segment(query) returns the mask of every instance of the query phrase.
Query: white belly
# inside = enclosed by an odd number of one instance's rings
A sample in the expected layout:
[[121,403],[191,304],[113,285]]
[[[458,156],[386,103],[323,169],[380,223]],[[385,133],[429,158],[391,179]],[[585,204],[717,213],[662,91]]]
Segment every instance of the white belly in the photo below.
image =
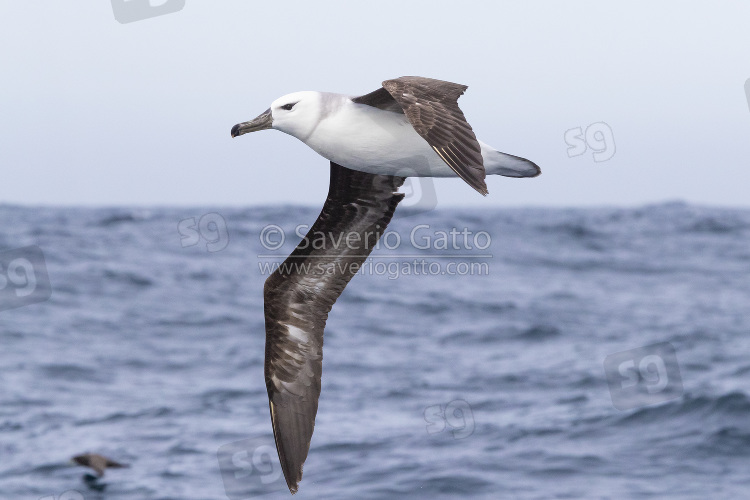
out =
[[423,138],[417,134],[404,115],[383,110],[349,101],[333,116],[323,120],[305,142],[314,150],[327,159],[348,168],[375,174],[407,176],[456,177],[455,172],[440,158]]

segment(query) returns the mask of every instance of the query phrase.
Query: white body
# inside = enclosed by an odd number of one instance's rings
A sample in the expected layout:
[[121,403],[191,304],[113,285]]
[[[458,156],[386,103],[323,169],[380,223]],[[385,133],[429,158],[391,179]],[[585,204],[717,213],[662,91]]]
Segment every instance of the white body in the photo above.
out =
[[[272,127],[298,138],[326,159],[351,169],[377,174],[405,176],[445,177],[457,177],[455,173],[414,129],[404,114],[383,110],[367,105],[355,103],[347,95],[318,92],[297,92],[278,99],[271,106],[273,121]],[[496,174],[514,177],[529,177],[539,174],[539,168],[527,160],[502,153],[479,141],[486,174]],[[291,111],[280,107],[295,102]]]

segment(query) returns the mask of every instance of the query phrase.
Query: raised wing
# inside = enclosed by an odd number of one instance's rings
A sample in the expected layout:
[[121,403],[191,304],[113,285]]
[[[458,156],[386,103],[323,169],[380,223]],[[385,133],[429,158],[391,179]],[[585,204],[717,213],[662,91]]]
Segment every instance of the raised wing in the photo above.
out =
[[358,97],[352,98],[352,101],[360,104],[364,104],[370,106],[385,110],[404,114],[404,111],[400,104],[395,100],[387,90],[382,87],[372,92]]
[[416,131],[457,174],[471,186],[483,195],[488,193],[485,181],[485,172],[480,146],[473,131],[457,104],[458,99],[468,87],[450,82],[414,76],[407,76],[382,82],[383,88],[362,96],[354,98],[353,101],[396,112],[394,104],[398,105]]
[[[296,493],[311,442],[321,385],[323,333],[329,311],[348,283],[368,256],[391,220],[396,207],[404,195],[396,192],[406,179],[399,177],[377,175],[351,170],[331,162],[329,193],[322,211],[306,236],[275,273],[266,280],[264,288],[264,306],[266,330],[265,375],[275,442],[287,485],[292,493]],[[324,245],[320,236],[325,235]]]

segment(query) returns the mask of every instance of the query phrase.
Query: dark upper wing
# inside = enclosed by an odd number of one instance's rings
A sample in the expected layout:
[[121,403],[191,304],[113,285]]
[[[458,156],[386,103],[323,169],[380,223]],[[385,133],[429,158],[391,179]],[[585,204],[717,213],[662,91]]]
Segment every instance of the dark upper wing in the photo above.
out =
[[463,85],[422,77],[406,76],[400,78],[383,81],[383,88],[352,100],[355,102],[393,111],[395,103],[400,107],[417,133],[422,136],[443,160],[464,180],[483,195],[488,193],[485,181],[485,173],[480,146],[473,131],[457,104],[458,99],[468,87]]
[[[264,306],[266,329],[265,374],[273,429],[277,450],[287,484],[291,492],[295,493],[302,476],[302,467],[308,453],[316,415],[321,384],[323,332],[329,311],[346,286],[370,253],[389,223],[397,205],[405,195],[396,192],[405,178],[371,174],[351,170],[331,162],[329,193],[320,215],[303,240],[275,273],[266,280],[264,290]],[[320,235],[325,235],[325,244],[321,243]]]
[[395,100],[387,90],[381,87],[377,90],[362,96],[352,98],[352,101],[358,103],[367,105],[385,110],[404,114],[404,111],[400,104]]
[[104,475],[105,469],[107,465],[107,459],[100,455],[92,454],[89,458],[88,466],[93,469],[98,477],[102,477]]
[[106,459],[106,467],[111,468],[129,468],[129,464],[127,464],[119,463],[115,461],[110,459]]

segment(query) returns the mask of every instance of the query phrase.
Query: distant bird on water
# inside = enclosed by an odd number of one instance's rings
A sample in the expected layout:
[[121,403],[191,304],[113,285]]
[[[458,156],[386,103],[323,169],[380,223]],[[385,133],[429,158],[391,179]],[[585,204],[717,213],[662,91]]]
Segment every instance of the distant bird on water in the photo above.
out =
[[105,469],[110,468],[126,468],[130,466],[127,464],[122,464],[101,455],[93,453],[85,453],[87,454],[77,455],[70,460],[75,464],[91,468],[96,472],[96,476],[100,478],[104,476]]
[[[293,495],[297,490],[312,437],[321,385],[323,332],[329,312],[351,278],[356,274],[385,230],[404,194],[396,192],[408,176],[441,177],[459,177],[484,196],[489,193],[484,179],[487,173],[511,177],[535,177],[541,173],[539,167],[529,160],[500,152],[478,140],[456,102],[468,87],[463,85],[421,77],[409,76],[384,81],[382,87],[368,94],[354,97],[339,94],[307,91],[288,94],[274,101],[271,107],[253,120],[235,125],[231,131],[232,137],[256,131],[273,128],[294,136],[330,161],[330,180],[328,196],[320,215],[303,240],[282,265],[266,280],[264,288],[264,308],[266,328],[265,375],[275,442],[287,485]],[[319,235],[325,235],[325,245],[321,245]]]

